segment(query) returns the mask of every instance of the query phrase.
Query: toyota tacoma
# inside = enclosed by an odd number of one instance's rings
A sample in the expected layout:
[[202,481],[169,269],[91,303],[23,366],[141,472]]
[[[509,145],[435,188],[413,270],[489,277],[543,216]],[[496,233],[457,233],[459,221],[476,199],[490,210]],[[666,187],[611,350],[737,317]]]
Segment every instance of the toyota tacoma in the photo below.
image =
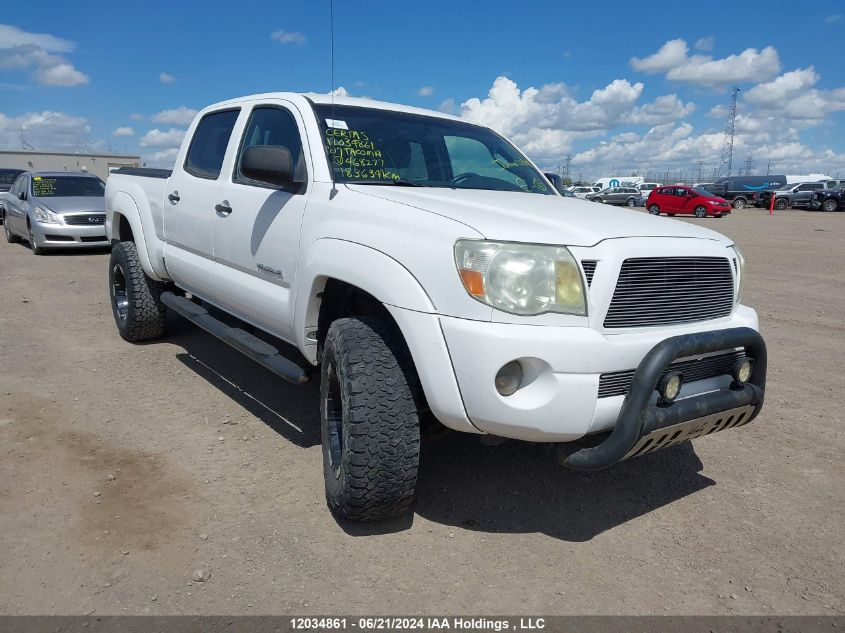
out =
[[[108,272],[112,311],[121,337],[133,343],[163,336],[167,308],[195,323],[286,380],[298,384],[319,379],[323,466],[327,506],[341,520],[370,521],[400,516],[411,508],[418,474],[421,428],[433,420],[455,431],[557,445],[557,458],[570,469],[594,470],[715,432],[747,425],[760,413],[765,390],[766,354],[755,311],[742,303],[743,257],[734,242],[716,232],[682,222],[560,196],[540,170],[508,140],[487,127],[443,113],[367,100],[312,94],[269,93],[225,101],[201,110],[191,125],[171,170],[121,168],[106,183],[106,230],[113,246]],[[278,340],[296,346],[302,358],[280,354]]]

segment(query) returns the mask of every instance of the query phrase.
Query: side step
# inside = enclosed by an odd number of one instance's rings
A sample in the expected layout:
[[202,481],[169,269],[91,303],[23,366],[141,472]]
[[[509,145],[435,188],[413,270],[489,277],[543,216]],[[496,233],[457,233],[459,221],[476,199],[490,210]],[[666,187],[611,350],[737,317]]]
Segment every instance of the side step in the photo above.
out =
[[241,329],[231,327],[210,315],[206,309],[191,300],[168,291],[161,294],[161,301],[170,308],[193,323],[239,351],[277,375],[293,384],[302,385],[310,381],[305,369],[281,355],[276,347]]

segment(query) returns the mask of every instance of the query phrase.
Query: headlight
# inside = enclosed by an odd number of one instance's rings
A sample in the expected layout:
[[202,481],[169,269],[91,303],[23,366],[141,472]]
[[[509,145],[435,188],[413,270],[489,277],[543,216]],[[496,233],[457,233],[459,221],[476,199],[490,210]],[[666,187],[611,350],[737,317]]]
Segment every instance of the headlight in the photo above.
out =
[[734,245],[731,247],[734,251],[739,269],[736,272],[737,281],[736,296],[736,302],[739,303],[741,299],[741,291],[745,268],[745,259],[741,251],[738,246]]
[[460,240],[455,244],[454,255],[459,274],[465,288],[472,297],[499,310],[520,315],[535,315],[551,312],[579,315],[586,315],[586,303],[581,274],[576,261],[566,247],[468,240]]
[[38,205],[35,209],[34,214],[35,220],[40,223],[53,224],[59,224],[60,220],[59,216],[48,210]]

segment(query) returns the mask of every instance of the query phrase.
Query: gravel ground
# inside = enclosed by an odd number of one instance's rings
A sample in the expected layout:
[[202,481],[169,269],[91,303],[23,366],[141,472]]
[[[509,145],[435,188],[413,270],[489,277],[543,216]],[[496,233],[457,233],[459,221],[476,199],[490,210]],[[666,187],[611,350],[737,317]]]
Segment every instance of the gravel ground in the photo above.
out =
[[114,328],[106,293],[106,253],[32,255],[24,244],[0,246],[0,614],[496,613],[501,614],[843,614],[843,405],[845,214],[744,210],[724,219],[690,220],[732,235],[751,262],[745,301],[758,309],[771,355],[766,405],[756,423],[591,474],[569,472],[551,462],[540,447],[517,443],[485,447],[474,437],[455,434],[424,448],[416,513],[406,520],[374,528],[338,525],[324,505],[317,427],[317,387],[291,387],[175,316],[163,341],[135,346],[122,342]]

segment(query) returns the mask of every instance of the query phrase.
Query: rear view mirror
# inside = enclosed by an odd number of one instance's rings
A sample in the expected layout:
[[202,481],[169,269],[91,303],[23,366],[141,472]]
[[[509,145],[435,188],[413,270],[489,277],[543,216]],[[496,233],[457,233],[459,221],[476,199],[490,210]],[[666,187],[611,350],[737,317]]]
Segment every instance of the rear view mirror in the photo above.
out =
[[246,178],[277,186],[282,186],[291,184],[293,176],[293,171],[291,155],[288,149],[282,146],[265,145],[248,147],[243,153],[241,160],[240,171]]

